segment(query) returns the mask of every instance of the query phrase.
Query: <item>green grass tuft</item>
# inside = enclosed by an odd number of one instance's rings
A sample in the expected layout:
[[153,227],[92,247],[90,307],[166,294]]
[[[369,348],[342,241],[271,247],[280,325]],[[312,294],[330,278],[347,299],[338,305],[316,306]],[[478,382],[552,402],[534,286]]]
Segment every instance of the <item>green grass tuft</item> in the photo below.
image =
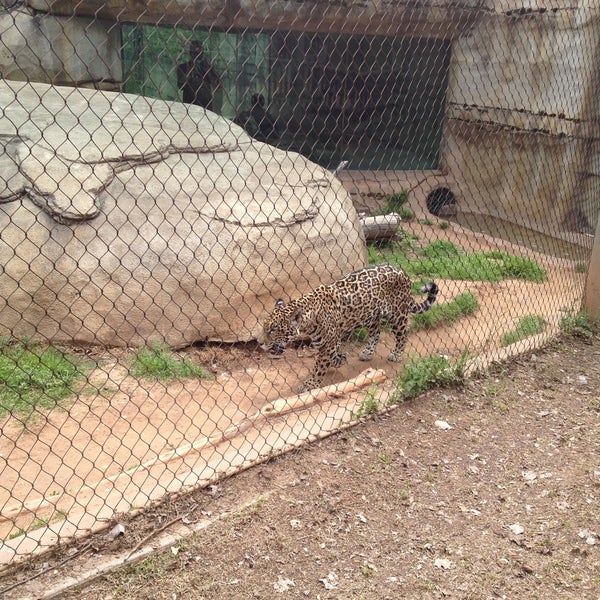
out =
[[408,198],[408,190],[402,190],[402,191],[389,194],[386,195],[386,202],[382,210],[382,214],[396,213],[400,213],[404,204],[405,204]]
[[433,355],[422,357],[410,357],[404,367],[403,372],[395,379],[396,390],[391,399],[390,403],[396,403],[413,398],[433,387],[443,387],[459,385],[464,381],[464,374],[468,359],[468,353],[466,349],[455,363],[451,363],[448,357],[440,355]]
[[369,247],[369,262],[373,264],[386,262],[401,268],[413,279],[426,279],[439,278],[459,280],[499,282],[504,279],[522,279],[539,283],[544,282],[547,276],[545,269],[529,258],[510,255],[501,251],[467,253],[459,247],[445,240],[437,240],[426,246],[419,249],[415,247],[414,239],[405,236],[400,242],[383,247]]
[[533,335],[541,333],[546,329],[547,323],[543,317],[536,315],[527,315],[520,319],[517,324],[515,330],[507,333],[502,337],[502,346],[507,346]]
[[472,314],[479,306],[476,296],[470,292],[466,292],[461,294],[451,301],[443,304],[434,304],[428,312],[414,315],[412,325],[413,330],[428,329],[443,325],[447,326],[451,325],[464,316]]
[[598,329],[598,324],[592,320],[586,311],[575,313],[571,311],[567,311],[565,315],[561,317],[560,324],[560,328],[563,333],[577,337],[587,338],[591,338]]
[[60,401],[72,394],[74,385],[85,375],[87,368],[80,360],[53,347],[26,341],[11,343],[3,339],[0,343],[0,416],[10,414],[29,416],[37,409],[51,409],[56,407]]
[[201,367],[192,363],[189,358],[185,357],[181,358],[173,353],[169,348],[158,343],[154,343],[147,347],[141,348],[137,353],[130,368],[130,373],[132,376],[144,379],[163,380],[167,381],[179,378],[199,378],[212,379],[212,376]]

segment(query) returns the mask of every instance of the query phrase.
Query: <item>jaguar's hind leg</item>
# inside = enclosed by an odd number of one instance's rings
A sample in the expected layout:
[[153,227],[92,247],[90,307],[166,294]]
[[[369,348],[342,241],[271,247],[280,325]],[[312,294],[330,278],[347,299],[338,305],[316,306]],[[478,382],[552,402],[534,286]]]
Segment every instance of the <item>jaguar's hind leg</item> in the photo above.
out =
[[368,335],[367,344],[359,354],[359,359],[363,361],[371,360],[373,356],[380,338],[381,332],[381,323],[379,318],[366,325]]
[[389,321],[390,328],[395,337],[396,341],[394,349],[388,356],[388,360],[394,362],[401,362],[402,358],[402,354],[405,346],[408,334],[407,326],[408,324],[408,315],[399,315]]

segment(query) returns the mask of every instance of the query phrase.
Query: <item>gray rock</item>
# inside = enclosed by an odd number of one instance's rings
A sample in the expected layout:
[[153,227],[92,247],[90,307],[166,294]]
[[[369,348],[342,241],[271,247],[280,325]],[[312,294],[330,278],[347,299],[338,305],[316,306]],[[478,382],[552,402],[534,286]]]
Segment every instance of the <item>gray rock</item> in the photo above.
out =
[[159,340],[177,348],[199,340],[235,342],[252,340],[260,329],[260,322],[279,297],[290,298],[366,264],[364,237],[349,195],[328,171],[300,156],[255,141],[233,123],[199,107],[123,94],[5,81],[0,81],[0,205],[0,336],[133,347]]

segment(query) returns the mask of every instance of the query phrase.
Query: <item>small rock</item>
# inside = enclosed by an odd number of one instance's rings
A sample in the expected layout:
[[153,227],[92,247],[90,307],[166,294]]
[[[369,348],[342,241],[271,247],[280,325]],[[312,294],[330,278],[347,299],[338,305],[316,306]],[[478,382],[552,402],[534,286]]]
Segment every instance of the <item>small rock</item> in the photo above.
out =
[[330,572],[326,578],[322,578],[319,580],[324,586],[327,590],[331,590],[336,589],[338,582],[338,576],[334,573]]
[[279,575],[278,577],[278,581],[273,584],[274,590],[281,593],[288,591],[290,587],[295,587],[295,582],[292,580]]
[[444,569],[446,570],[454,568],[454,564],[451,560],[447,559],[436,559],[434,562],[435,567]]
[[597,542],[597,533],[594,532],[587,529],[582,529],[584,530],[580,530],[578,534],[580,538],[585,539],[585,543],[589,545],[595,545]]
[[437,427],[442,430],[449,430],[453,428],[450,424],[443,420],[436,420],[434,424]]
[[525,530],[523,526],[518,523],[516,523],[509,526],[510,531],[515,535],[519,535],[523,534]]

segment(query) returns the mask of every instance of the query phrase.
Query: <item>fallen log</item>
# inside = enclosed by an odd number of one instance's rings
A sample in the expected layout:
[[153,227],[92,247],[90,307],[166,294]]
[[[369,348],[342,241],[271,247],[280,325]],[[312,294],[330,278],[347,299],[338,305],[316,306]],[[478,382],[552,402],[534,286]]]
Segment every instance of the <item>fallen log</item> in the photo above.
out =
[[360,220],[366,240],[390,239],[395,236],[401,222],[401,216],[397,213],[389,213],[391,214],[366,217],[361,217]]

